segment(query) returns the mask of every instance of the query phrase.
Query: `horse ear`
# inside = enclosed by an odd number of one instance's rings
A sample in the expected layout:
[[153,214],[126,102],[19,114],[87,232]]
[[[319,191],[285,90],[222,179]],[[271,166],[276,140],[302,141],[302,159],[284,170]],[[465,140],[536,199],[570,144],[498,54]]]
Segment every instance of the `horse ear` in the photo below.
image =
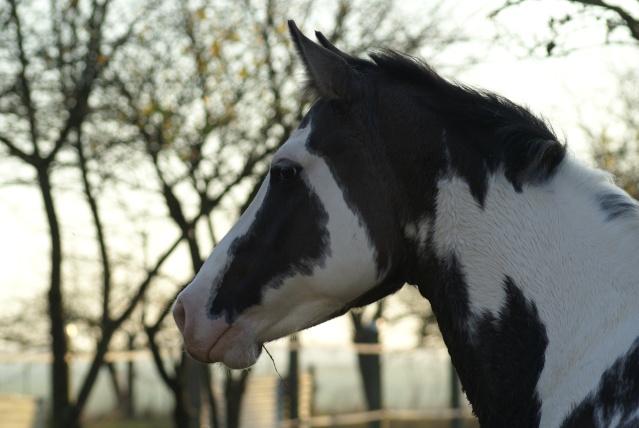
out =
[[339,56],[346,61],[350,63],[358,60],[349,55],[343,52],[336,47],[320,32],[316,31],[315,33],[316,37],[322,46],[327,49]]
[[[303,61],[308,79],[310,88],[316,91],[321,97],[351,101],[358,97],[361,92],[360,86],[361,84],[356,71],[351,67],[347,61],[348,56],[330,44],[323,35],[317,37],[324,46],[318,45],[309,39],[301,32],[293,21],[289,19],[288,24],[291,36],[299,56]],[[329,48],[325,47],[327,42]]]

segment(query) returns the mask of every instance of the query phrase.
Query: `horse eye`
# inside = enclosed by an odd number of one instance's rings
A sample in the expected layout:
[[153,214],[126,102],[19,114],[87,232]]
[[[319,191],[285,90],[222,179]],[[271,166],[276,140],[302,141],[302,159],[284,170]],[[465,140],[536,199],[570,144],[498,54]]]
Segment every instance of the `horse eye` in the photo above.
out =
[[280,180],[285,181],[291,180],[297,176],[299,168],[298,166],[289,161],[282,161],[272,166],[271,170],[274,177]]

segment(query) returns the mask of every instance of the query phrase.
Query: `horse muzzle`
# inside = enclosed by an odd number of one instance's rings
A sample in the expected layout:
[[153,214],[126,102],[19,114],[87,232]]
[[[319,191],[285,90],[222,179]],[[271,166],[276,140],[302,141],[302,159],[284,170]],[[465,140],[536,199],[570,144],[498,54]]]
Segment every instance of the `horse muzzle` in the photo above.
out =
[[256,342],[254,338],[253,330],[248,323],[239,320],[230,324],[222,317],[211,319],[206,314],[206,308],[196,301],[191,301],[182,292],[173,306],[173,317],[183,337],[186,350],[191,357],[197,361],[204,364],[221,362],[231,369],[241,369],[249,367],[255,363],[261,352],[261,345]]

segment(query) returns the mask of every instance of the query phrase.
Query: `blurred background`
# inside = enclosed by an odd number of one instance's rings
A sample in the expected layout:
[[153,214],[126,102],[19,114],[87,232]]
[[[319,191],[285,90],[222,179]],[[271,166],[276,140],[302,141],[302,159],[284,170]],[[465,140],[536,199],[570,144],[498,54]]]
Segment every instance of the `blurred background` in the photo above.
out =
[[388,46],[423,58],[448,77],[496,91],[548,118],[578,158],[615,173],[620,185],[636,198],[638,180],[639,100],[639,0],[583,0],[384,1],[380,0],[0,0],[0,427],[102,428],[107,427],[247,428],[258,427],[476,427],[426,301],[409,286],[389,298],[292,337],[271,343],[255,367],[241,372],[197,364],[186,355],[169,312],[172,302],[250,201],[268,168],[270,157],[295,128],[308,106],[300,104],[299,78],[285,21],[293,18],[306,34],[318,29],[344,51],[363,56],[369,48]]

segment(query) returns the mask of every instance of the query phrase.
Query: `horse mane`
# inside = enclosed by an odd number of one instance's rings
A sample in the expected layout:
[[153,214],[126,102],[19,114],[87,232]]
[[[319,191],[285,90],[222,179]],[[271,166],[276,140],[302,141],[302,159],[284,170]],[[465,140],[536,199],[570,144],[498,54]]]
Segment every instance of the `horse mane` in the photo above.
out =
[[[429,64],[415,57],[387,48],[382,48],[368,53],[372,61],[341,54],[342,58],[367,81],[367,76],[381,73],[392,81],[406,86],[401,93],[403,100],[407,94],[419,108],[435,113],[446,131],[449,144],[457,144],[459,148],[466,144],[472,144],[472,151],[481,155],[482,166],[477,168],[493,172],[500,168],[517,191],[521,191],[523,184],[540,184],[551,178],[567,152],[565,143],[560,142],[550,125],[543,119],[532,113],[529,109],[493,92],[476,88],[442,77]],[[312,102],[322,97],[309,75],[303,87],[304,100]],[[471,183],[473,193],[481,204],[486,190],[486,183],[482,180]],[[467,164],[467,160],[462,160],[462,170]],[[469,153],[468,149],[459,152]],[[382,84],[389,81],[381,79]],[[485,177],[484,173],[478,174]]]
[[[527,108],[519,105],[493,92],[478,89],[443,78],[424,61],[390,49],[382,49],[368,53],[379,69],[395,81],[408,84],[419,89],[415,96],[419,105],[437,114],[447,128],[472,134],[472,139],[485,156],[486,166],[492,171],[501,165],[507,178],[512,182],[516,189],[521,190],[522,183],[535,183],[542,182],[550,178],[566,154],[566,145],[560,142],[549,124],[543,119],[535,115]],[[485,135],[483,139],[478,134]]]

